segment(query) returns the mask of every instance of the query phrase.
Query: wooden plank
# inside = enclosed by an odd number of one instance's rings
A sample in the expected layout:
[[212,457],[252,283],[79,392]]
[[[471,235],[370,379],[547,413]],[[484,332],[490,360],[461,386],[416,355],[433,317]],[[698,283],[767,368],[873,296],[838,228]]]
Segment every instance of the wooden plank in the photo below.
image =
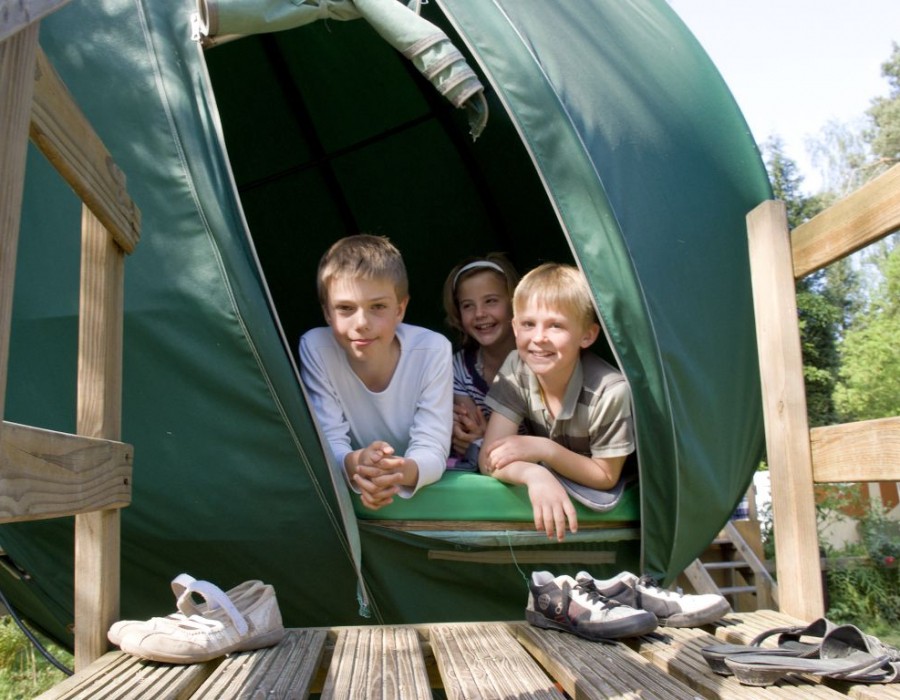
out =
[[[78,434],[117,440],[121,432],[123,298],[124,294],[124,253],[86,204],[83,208],[76,427]],[[107,647],[106,631],[119,616],[120,550],[120,522],[118,510],[104,510],[75,516],[75,669],[82,668],[105,652]]]
[[34,24],[0,45],[0,422],[3,418],[8,371],[9,345],[12,314],[12,306],[28,140],[28,122],[34,89],[35,54],[38,48],[38,25]]
[[313,680],[322,660],[327,634],[325,629],[288,629],[283,639],[274,647],[227,656],[192,698],[192,700],[254,700],[258,698],[306,698],[310,694]]
[[[400,520],[362,519],[360,523],[402,531],[430,531],[463,532],[467,531],[482,532],[491,532],[518,531],[533,532],[535,529],[533,521],[480,521],[416,520]],[[612,522],[579,522],[579,532],[589,530],[626,529],[639,527],[639,521],[614,521]]]
[[430,631],[430,639],[448,700],[475,698],[482,700],[507,698],[562,699],[563,695],[551,680],[517,642],[508,628],[499,622],[464,625],[433,625]]
[[668,676],[639,654],[621,643],[609,644],[588,641],[569,634],[539,629],[523,623],[513,625],[517,639],[560,685],[569,697],[586,699],[639,698],[650,700],[682,700],[701,697],[684,684]]
[[18,32],[26,28],[33,27],[43,18],[67,4],[71,0],[0,0],[0,43],[11,37]]
[[473,552],[449,550],[429,550],[427,556],[428,560],[436,560],[508,565],[517,563],[522,565],[545,564],[569,564],[602,565],[615,563],[616,553],[612,551],[595,551],[575,550],[557,551],[523,550],[513,551],[507,550],[477,551]]
[[793,253],[793,277],[799,279],[840,259],[900,228],[900,165],[896,165],[888,171],[830,207],[811,220],[796,228],[791,237]]
[[718,586],[709,574],[707,570],[699,559],[695,559],[686,568],[683,573],[698,594],[720,594]]
[[900,416],[824,427],[812,428],[810,434],[814,481],[819,483],[842,482],[900,481]]
[[[798,618],[774,610],[760,610],[749,613],[731,613],[714,624],[714,635],[722,642],[738,644],[746,644],[759,634],[772,629],[806,624]],[[763,646],[770,647],[775,646],[774,638],[765,642]]]
[[807,411],[790,244],[784,202],[768,201],[759,205],[747,217],[751,276],[759,357],[768,462],[770,466],[773,516],[778,525],[775,529],[776,558],[779,582],[790,581],[780,592],[780,607],[787,613],[806,619],[814,619],[824,614],[824,602],[818,563],[818,543]]
[[130,700],[137,697],[143,700],[189,700],[219,663],[220,659],[202,664],[180,665],[161,664],[144,661],[119,651],[107,653],[79,672],[67,678],[37,698],[37,700],[94,700],[100,698],[107,700]]
[[140,211],[127,193],[125,176],[115,163],[104,145],[72,98],[64,84],[43,52],[39,48],[37,58],[38,67],[31,118],[31,138],[55,168],[112,235],[121,249],[127,253],[133,252],[140,235]]
[[131,494],[133,447],[124,443],[63,433],[5,422],[0,433],[0,522],[26,521],[73,515],[105,508],[120,508],[130,504]]
[[106,228],[88,206],[82,208],[82,236],[77,407],[77,432],[82,435],[118,439],[121,432],[122,369],[124,301],[124,256],[121,248],[112,241]]
[[374,700],[395,698],[399,700],[413,699],[430,700],[432,696],[418,635],[413,629],[404,627],[353,627],[340,629],[321,696],[322,699],[366,698]]

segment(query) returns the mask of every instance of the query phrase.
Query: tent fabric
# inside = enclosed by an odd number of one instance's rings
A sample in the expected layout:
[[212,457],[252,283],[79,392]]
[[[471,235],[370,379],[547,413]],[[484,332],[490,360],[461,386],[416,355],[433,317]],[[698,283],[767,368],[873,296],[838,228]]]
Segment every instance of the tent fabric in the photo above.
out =
[[[702,551],[726,521],[753,476],[763,438],[744,215],[770,194],[764,168],[742,116],[708,57],[663,0],[554,2],[538,0],[431,0],[421,14],[444,33],[478,75],[492,118],[474,144],[464,116],[366,22],[322,22],[236,40],[203,52],[191,38],[192,1],[106,0],[102,3],[71,3],[42,22],[40,43],[123,172],[143,218],[142,241],[126,262],[123,439],[135,446],[133,504],[122,511],[122,615],[142,618],[170,609],[169,580],[183,571],[226,588],[254,577],[274,584],[287,625],[359,624],[354,548],[358,548],[374,623],[520,617],[525,595],[521,551],[539,563],[541,553],[592,548],[601,578],[628,567],[670,581]],[[405,320],[444,331],[439,291],[448,269],[468,255],[504,249],[522,272],[545,259],[577,263],[589,279],[605,332],[593,350],[621,367],[633,390],[638,449],[631,466],[639,471],[640,541],[470,545],[358,523],[344,485],[334,477],[298,378],[294,348],[301,332],[322,322],[313,284],[318,257],[337,237],[362,231],[389,235],[406,257],[413,295]],[[33,148],[29,155],[16,283],[5,417],[13,422],[74,432],[80,203]],[[0,526],[0,583],[26,615],[66,642],[73,609],[72,519]],[[482,551],[508,562],[484,569]]]
[[289,29],[314,21],[327,19],[348,20],[363,18],[392,46],[413,62],[422,74],[457,108],[465,107],[469,115],[470,133],[475,140],[485,128],[488,114],[482,86],[477,77],[445,34],[418,14],[422,7],[418,4],[415,11],[393,0],[327,0],[297,3],[280,0],[200,0],[198,7],[200,36],[211,37],[221,34],[251,34]]

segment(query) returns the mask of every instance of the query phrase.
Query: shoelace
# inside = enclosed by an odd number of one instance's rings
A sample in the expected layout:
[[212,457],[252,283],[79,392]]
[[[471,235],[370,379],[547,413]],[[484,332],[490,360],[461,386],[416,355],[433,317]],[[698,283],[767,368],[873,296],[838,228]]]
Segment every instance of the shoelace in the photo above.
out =
[[576,585],[576,590],[583,592],[591,603],[600,603],[609,608],[620,607],[622,604],[602,594],[595,586],[593,579],[589,580],[579,580]]
[[661,587],[654,578],[648,575],[644,575],[639,578],[635,587],[640,586],[647,589],[651,589],[658,595],[668,598],[678,598],[682,596],[682,590],[679,588],[674,591],[670,591]]

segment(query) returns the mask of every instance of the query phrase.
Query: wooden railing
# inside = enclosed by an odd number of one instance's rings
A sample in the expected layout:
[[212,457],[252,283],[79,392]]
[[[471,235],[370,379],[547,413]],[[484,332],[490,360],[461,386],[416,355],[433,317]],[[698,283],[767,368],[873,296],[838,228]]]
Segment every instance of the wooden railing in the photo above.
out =
[[790,233],[783,201],[766,201],[747,216],[749,249],[761,377],[768,462],[770,470],[780,610],[801,619],[812,620],[824,614],[814,494],[814,483],[900,481],[900,417],[809,429],[794,282],[900,229],[900,165],[895,167]]
[[[123,175],[38,46],[39,20],[69,0],[17,0],[0,12],[0,523],[75,516],[75,668],[83,668],[107,650],[106,631],[119,614],[119,509],[131,503],[132,446],[120,443],[124,256],[134,250],[140,236],[140,213],[128,195]],[[3,422],[7,381],[15,269],[29,136],[83,202],[76,427],[75,435]]]

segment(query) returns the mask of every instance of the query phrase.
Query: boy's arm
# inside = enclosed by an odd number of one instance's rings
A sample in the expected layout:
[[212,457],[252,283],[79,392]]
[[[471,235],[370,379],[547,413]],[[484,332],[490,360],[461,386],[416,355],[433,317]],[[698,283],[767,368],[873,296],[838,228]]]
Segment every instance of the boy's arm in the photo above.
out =
[[550,470],[534,461],[518,460],[505,463],[501,466],[495,466],[493,452],[507,440],[517,437],[518,424],[496,411],[490,417],[485,435],[483,447],[479,455],[479,469],[483,474],[487,474],[507,483],[526,485],[533,509],[534,523],[537,530],[544,530],[549,538],[555,534],[557,541],[563,541],[567,523],[572,533],[577,532],[577,514],[565,490]]
[[299,349],[301,378],[320,428],[337,463],[343,467],[350,486],[357,490],[350,479],[351,475],[346,471],[345,460],[348,454],[353,451],[351,443],[349,423],[346,419],[335,388],[331,380],[327,369],[319,354],[312,349],[308,336],[304,335],[301,339]]
[[482,450],[486,466],[491,470],[502,470],[514,463],[521,461],[539,463],[545,465],[561,475],[591,488],[605,490],[613,488],[619,479],[626,456],[606,457],[590,457],[576,453],[548,438],[510,434],[491,443],[486,435],[485,444],[491,447],[487,450]]
[[405,466],[415,472],[416,479],[409,483],[404,483],[399,495],[408,498],[424,486],[438,481],[444,473],[451,446],[453,423],[453,383],[450,342],[441,338],[440,348],[426,353],[427,360],[422,372],[422,386],[416,401],[416,408],[407,449],[403,457],[410,463]]

